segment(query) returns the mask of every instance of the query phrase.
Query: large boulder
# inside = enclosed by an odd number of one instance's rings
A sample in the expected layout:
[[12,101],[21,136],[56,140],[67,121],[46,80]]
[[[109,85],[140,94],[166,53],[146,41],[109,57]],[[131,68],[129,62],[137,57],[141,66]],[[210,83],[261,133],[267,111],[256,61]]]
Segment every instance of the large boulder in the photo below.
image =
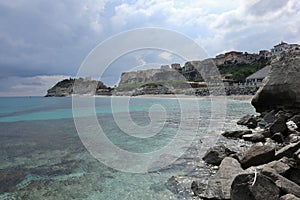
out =
[[262,112],[274,109],[283,108],[290,110],[300,110],[300,100],[299,96],[300,92],[300,72],[300,48],[293,48],[281,53],[277,58],[272,61],[269,76],[265,79],[263,87],[261,87],[252,100],[252,104],[256,109],[257,112]]
[[258,174],[251,173],[249,174],[241,174],[237,176],[236,177],[233,182],[231,186],[231,200],[277,200],[279,199],[280,191],[278,187],[276,186],[274,182],[267,177],[263,175],[258,173]]
[[261,173],[273,180],[279,189],[280,188],[282,192],[288,194],[292,194],[298,197],[300,197],[300,186],[297,184],[293,182],[279,174],[273,169],[267,167],[263,169]]
[[276,159],[281,159],[283,157],[287,157],[292,158],[296,152],[297,152],[299,148],[300,150],[300,142],[296,143],[292,143],[286,146],[285,146],[278,151],[276,153]]
[[220,146],[215,146],[210,148],[206,153],[203,158],[204,161],[209,164],[216,165],[220,165],[223,159],[228,156],[235,153],[236,152],[232,151],[224,146],[225,145],[218,145]]
[[248,168],[252,166],[256,166],[260,165],[265,164],[274,160],[275,158],[275,148],[267,145],[261,146],[257,146],[255,145],[253,146],[241,156],[240,161],[241,164],[244,169]]
[[221,164],[217,173],[212,178],[208,180],[207,185],[205,182],[201,181],[195,181],[193,182],[191,187],[195,195],[196,195],[204,199],[213,199],[217,200],[230,199],[230,191],[231,185],[234,179],[238,174],[243,173],[243,170],[240,165],[238,161],[230,157],[225,157],[227,158],[224,158]]
[[300,200],[300,198],[297,197],[291,194],[288,194],[283,196],[279,199],[282,200]]

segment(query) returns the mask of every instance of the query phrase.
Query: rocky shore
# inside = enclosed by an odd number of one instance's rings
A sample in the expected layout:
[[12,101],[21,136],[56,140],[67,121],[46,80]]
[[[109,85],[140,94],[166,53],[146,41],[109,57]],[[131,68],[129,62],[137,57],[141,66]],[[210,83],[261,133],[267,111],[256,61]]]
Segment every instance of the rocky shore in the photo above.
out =
[[253,95],[258,91],[259,87],[255,85],[251,85],[247,86],[227,86],[223,88],[219,87],[211,87],[195,88],[175,89],[171,89],[167,87],[163,86],[149,87],[143,87],[130,91],[119,91],[118,89],[114,91],[113,95],[120,96],[132,96],[153,95],[168,95],[173,94],[180,95],[195,96],[199,96],[203,97],[212,95],[217,96],[222,96],[227,95],[225,96],[240,95]]
[[[299,108],[300,84],[300,49],[294,48],[280,54],[272,63],[271,71],[262,88],[261,87],[252,100],[252,104],[260,114],[258,116],[248,115],[239,120],[238,124],[245,126],[245,130],[231,131],[223,132],[221,137],[239,141],[239,144],[250,142],[252,144],[243,151],[234,151],[228,142],[224,144],[211,147],[202,158],[210,170],[217,169],[215,174],[204,178],[189,178],[190,188],[193,193],[195,199],[208,199],[221,200],[225,199],[240,200],[300,200],[300,106]],[[178,185],[182,185],[180,180],[173,176],[169,181],[176,179]]]

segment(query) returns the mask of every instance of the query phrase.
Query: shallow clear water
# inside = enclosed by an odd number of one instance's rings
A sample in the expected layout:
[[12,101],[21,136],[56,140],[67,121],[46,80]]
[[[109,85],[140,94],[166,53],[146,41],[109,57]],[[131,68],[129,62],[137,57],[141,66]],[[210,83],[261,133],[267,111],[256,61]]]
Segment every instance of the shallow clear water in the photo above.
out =
[[[218,133],[226,129],[237,129],[235,122],[243,115],[255,112],[249,102],[228,100],[226,106],[226,118],[222,128],[214,130],[208,130],[211,114],[211,100],[206,98],[197,100],[181,99],[181,103],[186,105],[191,116],[200,109],[200,116],[195,119],[187,119],[188,125],[185,131],[187,135],[197,129],[197,133],[192,145],[186,147],[187,152],[174,163],[161,169],[147,173],[138,174],[121,172],[105,165],[93,157],[81,142],[74,123],[72,109],[72,98],[66,98],[20,97],[18,98],[0,98],[0,199],[142,199],[182,199],[183,197],[170,191],[167,186],[168,179],[173,176],[194,174],[197,165],[201,142],[212,131]],[[177,99],[157,98],[131,98],[129,108],[121,104],[114,104],[113,111],[110,97],[95,98],[95,108],[97,119],[108,139],[115,145],[127,151],[138,153],[144,153],[156,151],[167,145],[173,140],[182,121],[182,106]],[[161,105],[165,110],[154,110],[154,118],[166,112],[166,120],[158,121],[158,125],[162,127],[156,135],[147,139],[134,137],[124,133],[114,119],[114,115],[125,116],[127,108],[133,121],[138,126],[146,126],[152,121],[148,111],[154,105]],[[83,105],[76,108],[77,117],[89,122],[92,113],[89,108]],[[111,157],[113,161],[116,155],[112,153]],[[94,129],[92,125],[89,129],[92,133]],[[190,198],[186,194],[184,198]]]

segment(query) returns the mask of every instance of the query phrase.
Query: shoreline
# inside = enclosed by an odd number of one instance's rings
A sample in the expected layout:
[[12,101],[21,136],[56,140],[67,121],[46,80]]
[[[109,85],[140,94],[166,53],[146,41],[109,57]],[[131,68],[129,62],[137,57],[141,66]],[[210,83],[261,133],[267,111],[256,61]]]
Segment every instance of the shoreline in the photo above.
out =
[[230,100],[245,101],[249,101],[249,103],[254,96],[255,95],[239,95],[221,96],[202,96],[188,95],[180,94],[178,95],[166,94],[152,95],[149,94],[145,95],[132,96],[122,95],[113,95],[109,96],[101,95],[95,95],[94,97],[98,98],[105,97],[118,97],[123,98],[121,97],[139,98],[155,98],[170,99],[174,99],[178,98],[183,99],[221,99]]

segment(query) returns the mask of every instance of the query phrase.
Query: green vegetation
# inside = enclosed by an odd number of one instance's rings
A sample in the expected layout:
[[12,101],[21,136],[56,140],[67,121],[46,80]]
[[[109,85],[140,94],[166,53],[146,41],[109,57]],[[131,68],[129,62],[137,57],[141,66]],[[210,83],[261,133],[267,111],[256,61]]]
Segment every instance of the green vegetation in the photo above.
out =
[[231,64],[227,64],[219,65],[218,67],[221,74],[230,74],[234,75],[232,77],[234,81],[244,81],[246,77],[252,74],[266,66],[270,64],[270,59],[261,58],[261,59],[253,63],[249,64],[243,63]]
[[185,87],[189,86],[189,84],[187,84],[185,80],[167,80],[165,81],[150,82],[136,83],[124,84],[118,87],[119,90],[129,91],[134,89],[139,88],[151,87],[153,88],[162,87],[166,86],[164,87],[182,88],[186,88]]

